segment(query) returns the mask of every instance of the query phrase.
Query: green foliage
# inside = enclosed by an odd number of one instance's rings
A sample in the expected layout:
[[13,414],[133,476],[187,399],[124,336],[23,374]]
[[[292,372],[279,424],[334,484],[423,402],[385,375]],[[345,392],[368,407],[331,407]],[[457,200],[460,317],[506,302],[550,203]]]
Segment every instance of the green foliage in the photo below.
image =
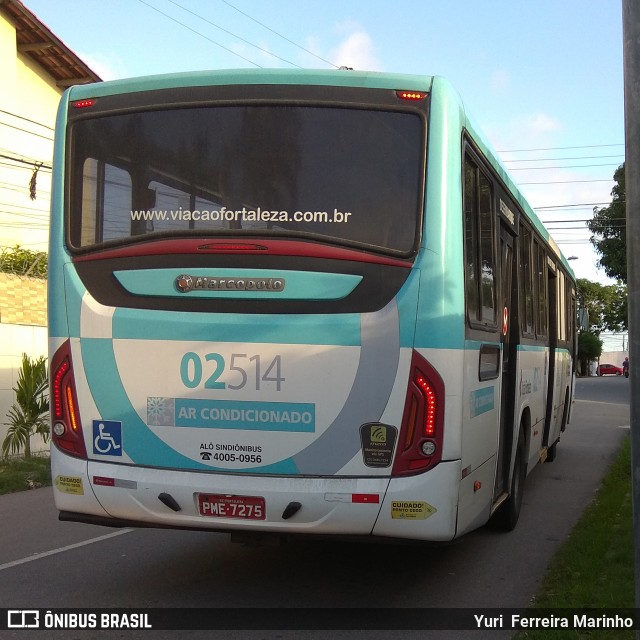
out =
[[2,444],[2,453],[5,458],[24,449],[24,458],[31,458],[30,437],[37,433],[47,441],[49,436],[49,416],[48,379],[46,360],[43,356],[33,360],[23,353],[21,368],[19,372],[17,386],[13,388],[16,394],[16,401],[7,414],[9,421],[5,423],[9,428],[6,436]]
[[581,331],[578,335],[578,350],[577,357],[580,364],[580,371],[581,375],[587,375],[588,365],[590,361],[598,360],[602,352],[603,346],[603,342],[595,333],[588,331]]
[[[617,457],[604,480],[593,502],[587,509],[550,564],[533,607],[548,610],[556,608],[590,608],[605,613],[608,608],[634,608],[634,546],[632,508],[633,502],[632,489],[630,439],[626,438]],[[637,633],[630,629],[585,629],[576,630],[546,629],[523,631],[516,635],[517,640],[633,640]]]
[[588,222],[587,226],[592,233],[591,241],[597,252],[601,255],[599,262],[608,276],[626,283],[627,279],[626,234],[626,212],[625,167],[623,163],[614,174],[615,185],[611,191],[612,201],[610,205],[601,209],[595,208],[592,220]]
[[619,283],[615,285],[604,285],[584,279],[577,279],[579,307],[588,311],[589,321],[589,330],[597,335],[604,331],[617,332],[625,331],[627,327],[627,285]]
[[0,272],[46,279],[47,277],[47,254],[43,252],[34,251],[22,248],[18,245],[12,248],[3,248],[0,252]]
[[28,459],[10,459],[0,461],[0,495],[21,491],[38,488],[51,485],[51,479],[50,460],[48,456],[43,456],[35,455]]

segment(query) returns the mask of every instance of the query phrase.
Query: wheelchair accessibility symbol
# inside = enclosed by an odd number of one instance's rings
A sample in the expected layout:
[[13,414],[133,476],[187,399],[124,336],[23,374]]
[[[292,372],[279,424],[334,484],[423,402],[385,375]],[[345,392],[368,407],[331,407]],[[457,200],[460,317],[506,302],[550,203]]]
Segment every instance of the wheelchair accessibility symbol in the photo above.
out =
[[122,456],[122,423],[118,421],[98,420],[93,420],[93,453],[99,455]]

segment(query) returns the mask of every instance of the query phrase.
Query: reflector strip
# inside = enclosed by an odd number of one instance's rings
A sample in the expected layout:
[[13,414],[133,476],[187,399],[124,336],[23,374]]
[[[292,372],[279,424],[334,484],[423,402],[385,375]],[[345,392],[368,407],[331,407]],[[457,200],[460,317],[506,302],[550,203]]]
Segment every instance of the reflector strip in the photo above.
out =
[[364,503],[379,504],[380,498],[379,494],[359,494],[337,493],[325,493],[324,497],[326,501],[333,502],[358,503]]
[[92,481],[94,485],[121,488],[131,489],[136,490],[138,486],[136,481],[112,478],[110,477],[94,476]]
[[93,483],[94,485],[105,486],[115,486],[115,480],[114,478],[95,476],[93,478]]
[[379,494],[352,494],[352,503],[374,503],[379,504]]

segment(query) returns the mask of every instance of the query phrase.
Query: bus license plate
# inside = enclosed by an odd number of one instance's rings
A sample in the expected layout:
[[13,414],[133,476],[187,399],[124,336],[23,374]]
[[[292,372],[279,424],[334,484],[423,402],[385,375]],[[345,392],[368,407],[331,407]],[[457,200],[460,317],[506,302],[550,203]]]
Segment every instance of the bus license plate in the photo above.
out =
[[229,518],[253,520],[264,520],[266,516],[265,500],[263,497],[253,496],[221,495],[215,494],[198,494],[199,513],[203,516],[212,517]]

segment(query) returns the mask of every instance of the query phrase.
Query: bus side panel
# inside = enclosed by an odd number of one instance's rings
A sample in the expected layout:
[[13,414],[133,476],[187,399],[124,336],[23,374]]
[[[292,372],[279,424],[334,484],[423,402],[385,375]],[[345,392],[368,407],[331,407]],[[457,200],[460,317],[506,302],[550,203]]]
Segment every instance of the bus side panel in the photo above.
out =
[[[516,405],[518,409],[515,415],[520,416],[520,421],[528,425],[529,431],[526,435],[529,444],[528,463],[528,473],[532,470],[539,461],[544,432],[548,371],[548,349],[543,347],[529,347],[521,345],[518,348],[518,374],[516,391],[517,397]],[[515,427],[519,431],[520,423]]]
[[496,472],[496,456],[494,455],[472,472],[462,479],[460,486],[456,536],[460,536],[483,525],[489,520]]
[[501,400],[501,381],[499,377],[483,381],[479,380],[480,354],[481,343],[467,340],[464,355],[464,389],[461,402],[462,447],[461,456],[461,468],[457,530],[459,535],[485,523],[489,517],[495,481]]
[[571,386],[572,364],[570,353],[564,349],[557,349],[556,357],[552,418],[548,444],[551,445],[560,438],[562,425],[565,412],[569,410],[568,402],[571,403],[571,395],[570,390]]

